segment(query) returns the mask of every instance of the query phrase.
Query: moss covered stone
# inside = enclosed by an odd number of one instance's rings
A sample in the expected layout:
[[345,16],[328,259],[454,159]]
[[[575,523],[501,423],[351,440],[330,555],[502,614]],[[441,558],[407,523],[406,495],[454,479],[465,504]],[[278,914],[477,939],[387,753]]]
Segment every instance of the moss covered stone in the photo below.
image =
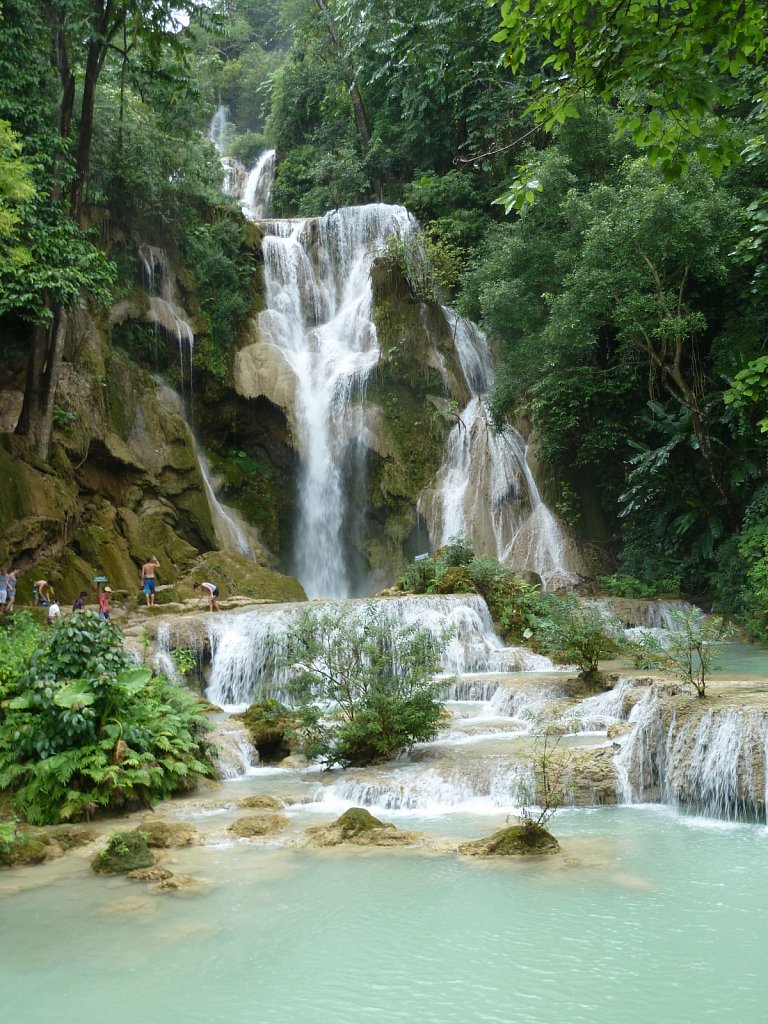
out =
[[94,858],[91,865],[94,872],[102,874],[113,874],[124,873],[150,867],[155,863],[155,859],[148,847],[146,836],[138,830],[133,832],[121,833],[115,833],[109,839],[107,847]]
[[557,853],[560,849],[558,842],[543,826],[533,822],[525,822],[521,824],[507,827],[486,838],[462,844],[458,847],[458,852],[465,855],[474,856],[520,856],[543,855]]
[[262,813],[241,818],[231,824],[228,830],[241,838],[252,838],[272,834],[281,830],[287,825],[287,819],[282,815],[271,813]]
[[296,720],[286,707],[276,700],[271,699],[254,703],[243,714],[232,716],[242,720],[248,730],[253,744],[257,748],[261,762],[278,762],[291,754],[295,746],[291,738],[292,731],[296,728]]
[[[281,603],[306,601],[306,595],[301,585],[296,579],[268,569],[253,562],[234,552],[214,551],[197,558],[183,577],[175,585],[170,599],[177,601],[200,597],[200,593],[195,591],[193,585],[195,581],[209,581],[216,584],[220,591],[220,600],[235,596],[241,596]],[[204,603],[207,608],[207,599]]]
[[313,827],[305,830],[310,838],[310,846],[327,847],[345,844],[364,846],[390,846],[411,845],[421,840],[421,834],[397,829],[393,824],[380,821],[364,808],[354,807],[349,809],[335,821],[325,826]]

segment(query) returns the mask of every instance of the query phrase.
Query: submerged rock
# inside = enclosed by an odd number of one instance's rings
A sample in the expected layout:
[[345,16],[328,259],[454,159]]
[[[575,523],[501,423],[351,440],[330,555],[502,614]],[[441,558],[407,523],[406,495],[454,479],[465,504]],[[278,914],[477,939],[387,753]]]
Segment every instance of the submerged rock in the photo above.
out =
[[393,824],[380,821],[363,808],[354,807],[349,809],[336,820],[328,825],[309,828],[305,830],[310,837],[310,845],[319,847],[334,846],[344,844],[364,846],[381,846],[410,845],[422,839],[420,833],[399,830]]
[[471,856],[526,856],[559,853],[560,847],[556,839],[542,826],[532,822],[526,822],[499,830],[490,837],[461,844],[457,847],[460,854]]
[[146,868],[138,869],[128,872],[126,877],[132,880],[151,882],[162,882],[172,877],[174,873],[166,868],[156,865]]

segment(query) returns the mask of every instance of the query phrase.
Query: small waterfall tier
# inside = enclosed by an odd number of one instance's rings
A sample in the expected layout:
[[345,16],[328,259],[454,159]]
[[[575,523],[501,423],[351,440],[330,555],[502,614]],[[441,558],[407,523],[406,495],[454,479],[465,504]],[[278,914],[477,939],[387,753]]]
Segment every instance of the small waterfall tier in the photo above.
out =
[[261,155],[245,179],[242,191],[241,205],[244,216],[252,220],[259,220],[268,216],[269,208],[269,197],[275,174],[276,160],[275,150],[268,150]]
[[[553,671],[552,662],[546,657],[532,653],[527,648],[505,647],[494,632],[490,614],[483,599],[473,595],[450,595],[439,597],[402,597],[344,604],[353,613],[373,607],[376,614],[396,627],[416,625],[429,629],[434,635],[442,635],[446,629],[454,631],[442,660],[442,670],[447,674],[541,671]],[[275,667],[274,654],[281,635],[300,610],[276,608],[245,613],[212,617],[208,622],[212,664],[207,696],[213,703],[226,708],[243,706],[258,700],[274,697],[290,704],[292,700],[289,673]]]
[[615,760],[620,800],[626,803],[659,801],[690,811],[724,819],[753,818],[765,819],[767,806],[766,769],[768,762],[768,711],[733,706],[712,708],[687,699],[672,707],[661,699],[656,687],[649,687],[631,711],[629,722],[633,727]]

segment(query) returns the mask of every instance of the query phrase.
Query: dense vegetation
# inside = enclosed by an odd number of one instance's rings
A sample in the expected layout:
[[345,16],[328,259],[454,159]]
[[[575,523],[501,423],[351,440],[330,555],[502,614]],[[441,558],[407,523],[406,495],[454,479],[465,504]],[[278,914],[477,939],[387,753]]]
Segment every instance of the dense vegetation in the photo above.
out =
[[[46,456],[65,321],[73,308],[129,294],[137,282],[136,243],[161,241],[190,266],[196,315],[202,327],[195,357],[203,401],[219,402],[237,335],[250,308],[254,244],[235,205],[221,196],[218,156],[203,136],[218,104],[229,107],[228,153],[249,164],[265,145],[277,148],[278,172],[272,197],[276,214],[317,214],[342,204],[378,200],[404,202],[419,217],[443,294],[490,333],[501,360],[492,406],[498,418],[527,414],[535,426],[543,461],[558,484],[557,511],[615,560],[614,591],[691,595],[747,618],[755,636],[768,637],[768,547],[766,289],[765,9],[762,5],[685,3],[488,3],[482,0],[236,0],[107,4],[102,0],[3,0],[0,27],[0,314],[7,353],[28,354],[29,376],[19,433]],[[259,479],[258,458],[232,437],[221,441],[221,467],[234,478],[246,462],[251,479]],[[133,329],[115,335],[138,361],[153,362],[146,338]]]
[[93,612],[81,612],[56,623],[46,633],[24,613],[17,613],[12,623],[4,622],[0,635],[3,669],[0,678],[0,789],[12,793],[14,811],[31,823],[44,824],[80,819],[103,809],[150,807],[153,802],[194,786],[199,777],[212,774],[211,748],[206,738],[208,727],[203,709],[192,693],[135,664],[123,648],[121,634],[114,624],[100,621]]

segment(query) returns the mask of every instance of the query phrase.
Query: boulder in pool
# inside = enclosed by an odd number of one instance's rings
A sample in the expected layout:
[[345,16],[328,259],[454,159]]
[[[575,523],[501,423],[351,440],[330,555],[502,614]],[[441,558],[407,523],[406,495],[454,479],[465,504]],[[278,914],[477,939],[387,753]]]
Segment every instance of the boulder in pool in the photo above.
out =
[[560,847],[556,839],[543,826],[533,822],[524,822],[517,825],[512,825],[498,831],[489,837],[460,844],[458,848],[458,853],[470,856],[496,857],[513,856],[535,856],[559,853]]
[[354,807],[349,809],[335,821],[327,825],[309,828],[305,830],[310,837],[310,845],[320,847],[335,846],[345,844],[363,846],[385,846],[410,845],[422,839],[420,833],[399,830],[393,824],[380,821],[364,808]]

